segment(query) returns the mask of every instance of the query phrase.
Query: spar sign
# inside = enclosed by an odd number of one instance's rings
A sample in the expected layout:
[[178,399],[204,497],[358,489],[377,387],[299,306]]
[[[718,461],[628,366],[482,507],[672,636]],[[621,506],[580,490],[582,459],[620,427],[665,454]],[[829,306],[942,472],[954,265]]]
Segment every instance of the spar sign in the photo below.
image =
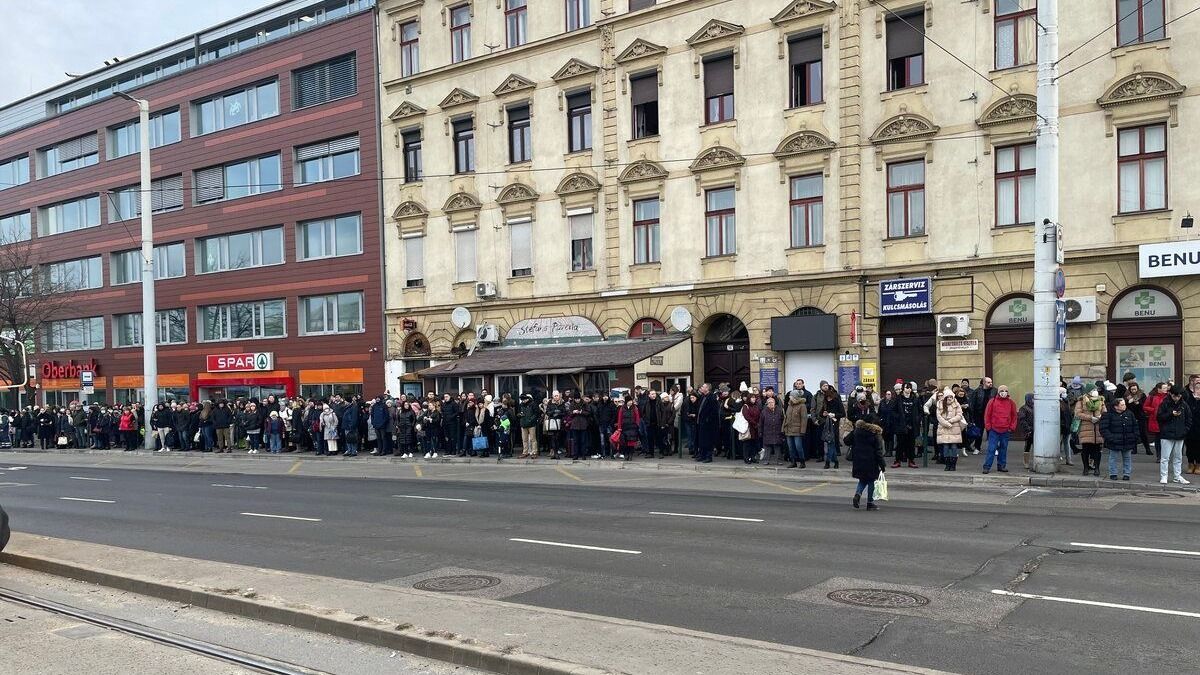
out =
[[273,370],[273,352],[258,352],[256,353],[244,353],[207,355],[207,372],[242,372],[265,371]]

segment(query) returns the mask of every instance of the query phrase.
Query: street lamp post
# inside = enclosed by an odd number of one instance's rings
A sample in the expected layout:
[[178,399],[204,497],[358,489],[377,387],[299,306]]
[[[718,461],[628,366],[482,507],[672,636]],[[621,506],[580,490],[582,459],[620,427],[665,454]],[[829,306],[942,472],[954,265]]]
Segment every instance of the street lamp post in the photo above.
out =
[[146,431],[143,445],[146,450],[155,450],[155,437],[150,431],[150,417],[158,399],[158,387],[155,302],[151,178],[149,102],[118,91],[116,95],[137,104],[139,112],[140,203],[142,273],[141,277],[142,295],[143,397]]

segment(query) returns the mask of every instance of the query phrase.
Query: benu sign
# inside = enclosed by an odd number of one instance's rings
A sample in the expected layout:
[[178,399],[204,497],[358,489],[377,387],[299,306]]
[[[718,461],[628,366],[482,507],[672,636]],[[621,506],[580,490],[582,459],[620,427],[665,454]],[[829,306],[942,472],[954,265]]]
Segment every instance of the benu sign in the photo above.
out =
[[206,356],[208,372],[235,372],[258,371],[269,371],[273,369],[273,353],[267,352],[259,352],[257,353],[246,353],[211,355]]
[[1179,241],[1170,243],[1144,244],[1139,247],[1139,276],[1144,279],[1149,278],[1195,275],[1200,274],[1200,241]]

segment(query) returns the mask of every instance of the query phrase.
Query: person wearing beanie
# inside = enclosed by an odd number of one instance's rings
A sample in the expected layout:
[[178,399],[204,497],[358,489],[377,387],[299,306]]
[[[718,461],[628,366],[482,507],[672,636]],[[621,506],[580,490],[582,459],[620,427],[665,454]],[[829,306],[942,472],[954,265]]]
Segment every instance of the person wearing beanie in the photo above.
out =
[[1099,420],[1108,410],[1100,388],[1090,383],[1084,386],[1084,395],[1076,403],[1074,407],[1075,419],[1079,421],[1078,430],[1079,442],[1081,446],[1083,461],[1083,475],[1093,474],[1099,477],[1099,463],[1102,444],[1103,440],[1099,432]]
[[984,428],[988,432],[987,449],[983,464],[983,474],[989,473],[995,458],[998,472],[1007,473],[1007,446],[1012,433],[1016,428],[1018,412],[1016,404],[1012,401],[1008,387],[1001,384],[997,389],[996,397],[987,404],[984,416]]
[[268,451],[272,454],[280,454],[282,447],[282,439],[285,426],[277,410],[271,410],[268,419],[264,425],[267,438]]
[[1186,485],[1190,482],[1182,477],[1182,457],[1183,449],[1189,430],[1193,423],[1191,406],[1184,399],[1185,390],[1176,384],[1170,388],[1168,395],[1158,407],[1156,413],[1159,429],[1159,448],[1161,453],[1160,466],[1160,484],[1167,484],[1169,471],[1173,482]]
[[963,411],[951,387],[946,387],[934,405],[937,427],[936,438],[945,466],[945,471],[956,471],[957,464],[963,432],[966,426]]

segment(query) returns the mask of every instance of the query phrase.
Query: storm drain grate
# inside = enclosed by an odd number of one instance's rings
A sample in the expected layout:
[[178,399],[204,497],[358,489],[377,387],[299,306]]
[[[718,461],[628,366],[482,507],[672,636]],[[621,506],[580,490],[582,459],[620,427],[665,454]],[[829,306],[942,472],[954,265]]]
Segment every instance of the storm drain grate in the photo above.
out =
[[921,607],[928,605],[930,600],[926,597],[914,593],[899,591],[879,589],[844,589],[831,592],[826,596],[831,600],[841,603],[857,606],[873,608],[894,609],[903,609]]
[[1138,497],[1160,499],[1179,499],[1184,497],[1185,495],[1175,492],[1135,492],[1134,495]]
[[450,576],[436,577],[420,581],[413,584],[413,588],[420,590],[449,593],[472,592],[500,585],[501,581],[498,577],[482,575],[456,575]]

